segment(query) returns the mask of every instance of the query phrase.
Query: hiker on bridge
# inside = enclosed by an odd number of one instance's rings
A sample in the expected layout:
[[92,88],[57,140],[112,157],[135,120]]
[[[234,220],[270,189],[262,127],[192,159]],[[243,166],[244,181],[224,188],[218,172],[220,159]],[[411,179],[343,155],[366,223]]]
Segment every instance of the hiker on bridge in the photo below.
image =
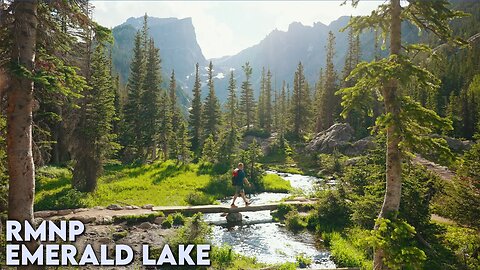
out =
[[248,206],[252,203],[248,201],[247,200],[245,196],[244,186],[245,184],[249,186],[251,186],[251,185],[246,177],[246,175],[243,169],[244,169],[244,165],[243,163],[239,163],[237,168],[233,171],[233,175],[232,182],[235,188],[235,194],[232,202],[231,207],[236,207],[235,202],[238,196],[240,195],[244,201],[245,202],[245,206]]

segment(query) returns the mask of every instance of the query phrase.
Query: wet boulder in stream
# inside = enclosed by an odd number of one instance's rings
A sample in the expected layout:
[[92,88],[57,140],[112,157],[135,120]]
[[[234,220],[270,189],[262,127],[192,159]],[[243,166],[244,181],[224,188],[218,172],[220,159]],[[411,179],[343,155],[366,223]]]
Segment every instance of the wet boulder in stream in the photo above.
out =
[[240,213],[228,213],[226,217],[227,221],[227,223],[231,224],[240,223],[242,222],[242,214]]

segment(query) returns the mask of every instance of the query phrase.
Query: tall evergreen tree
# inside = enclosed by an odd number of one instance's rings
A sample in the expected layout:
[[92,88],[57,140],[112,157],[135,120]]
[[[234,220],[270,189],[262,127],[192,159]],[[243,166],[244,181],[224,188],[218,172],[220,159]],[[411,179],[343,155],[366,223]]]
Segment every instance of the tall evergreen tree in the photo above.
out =
[[291,119],[293,126],[293,133],[297,138],[301,138],[304,133],[308,130],[308,121],[310,113],[308,106],[309,95],[308,90],[308,86],[306,83],[304,73],[303,66],[301,62],[299,62],[294,78],[294,84],[293,91],[290,104]]
[[265,69],[263,66],[262,71],[260,86],[260,89],[258,101],[257,112],[257,119],[258,127],[264,130],[265,126],[265,120],[266,114],[265,107],[266,77]]
[[[115,148],[114,140],[115,136],[112,132],[112,124],[115,112],[114,101],[115,97],[113,89],[114,88],[110,74],[110,64],[105,46],[101,41],[96,47],[91,58],[90,73],[88,84],[89,88],[84,91],[83,96],[82,108],[80,110],[80,118],[75,131],[75,135],[76,141],[73,153],[75,162],[73,173],[73,186],[78,190],[91,192],[97,187],[97,180],[102,171],[104,162],[108,156],[112,153]],[[91,147],[84,147],[87,145]]]
[[314,108],[315,122],[316,120],[315,127],[315,132],[317,128],[317,126],[318,116],[320,112],[320,106],[318,105],[320,102],[324,91],[325,81],[324,73],[323,68],[321,68],[319,73],[319,77],[315,85],[315,104]]
[[215,139],[213,134],[210,134],[205,140],[204,144],[202,148],[202,156],[201,158],[202,162],[208,162],[213,164],[217,163],[218,159],[217,160],[218,152],[218,145]]
[[242,82],[241,90],[242,89],[240,100],[240,106],[239,110],[242,115],[242,125],[246,125],[248,131],[254,123],[255,111],[255,100],[253,95],[253,91],[250,79],[252,74],[252,69],[248,61],[242,67],[245,74],[245,81]]
[[334,54],[335,38],[332,32],[330,30],[328,40],[327,49],[327,53],[325,75],[325,84],[321,93],[317,106],[319,106],[318,111],[316,122],[316,132],[319,132],[329,128],[333,124],[335,120],[338,116],[340,112],[340,99],[335,94],[338,89],[337,84],[337,75],[334,66],[333,60]]
[[181,120],[178,124],[177,132],[176,135],[177,149],[178,157],[177,155],[178,160],[185,164],[189,163],[191,159],[190,142],[188,136],[188,127],[186,121],[181,116]]
[[229,96],[228,94],[227,102],[226,107],[227,105],[227,122],[230,127],[237,127],[238,125],[238,103],[237,90],[236,81],[234,75],[234,71],[232,70],[230,74],[228,90]]
[[221,120],[220,104],[218,99],[215,93],[214,84],[213,69],[213,65],[211,61],[210,61],[208,69],[208,84],[209,92],[204,102],[203,111],[203,120],[204,122],[203,127],[204,137],[206,138],[212,135],[215,140],[218,139],[218,134],[220,126]]
[[480,75],[476,75],[467,88],[463,88],[457,96],[452,93],[450,97],[450,101],[447,107],[447,115],[453,123],[454,131],[454,136],[472,139],[475,134],[479,132],[480,114]]
[[171,118],[170,104],[169,97],[166,91],[162,90],[160,95],[160,99],[158,107],[159,107],[158,112],[158,118],[157,118],[159,129],[157,136],[158,136],[158,142],[160,146],[162,153],[163,160],[169,159],[169,153],[170,153],[169,149],[171,138],[173,137],[172,116]]
[[266,131],[271,132],[272,128],[273,121],[272,116],[272,86],[271,79],[272,81],[272,75],[270,69],[267,71],[267,75],[265,83],[264,96],[264,100],[263,104],[265,113],[264,118],[264,127]]
[[278,103],[278,116],[279,114],[278,123],[278,130],[279,136],[283,142],[284,134],[285,134],[288,121],[288,109],[287,90],[286,83],[287,82],[283,81]]
[[132,61],[130,65],[130,73],[127,84],[127,97],[123,112],[124,118],[122,124],[122,132],[121,143],[124,148],[124,155],[127,160],[138,158],[141,154],[142,150],[140,145],[142,134],[141,135],[142,127],[142,120],[139,113],[141,101],[140,101],[143,91],[145,75],[145,66],[144,55],[142,45],[142,34],[138,31],[135,36]]
[[201,137],[202,115],[201,90],[201,84],[199,72],[199,65],[197,62],[196,66],[195,77],[195,81],[193,89],[193,96],[191,109],[189,111],[189,133],[191,144],[191,149],[194,154],[197,155],[199,154],[199,148],[201,144]]
[[141,34],[142,40],[142,46],[143,52],[145,56],[147,55],[149,50],[150,50],[149,45],[149,39],[148,29],[149,31],[148,24],[148,16],[146,12],[143,17],[143,22]]
[[[7,164],[9,177],[8,214],[10,219],[33,222],[33,212],[35,181],[35,169],[32,150],[32,120],[34,83],[32,79],[26,76],[15,76],[9,82],[7,101],[8,106],[7,115]],[[38,13],[38,1],[21,1],[17,0],[12,3],[13,21],[11,28],[16,30],[10,32],[12,44],[11,49],[4,48],[5,55],[10,54],[11,64],[13,66],[21,67],[28,72],[34,72],[35,53],[35,49],[37,41]],[[2,42],[2,48],[7,43]],[[1,69],[5,67],[3,63]]]
[[223,137],[221,141],[221,145],[219,151],[219,157],[221,161],[227,164],[232,164],[236,153],[238,152],[239,137],[238,124],[239,119],[238,108],[237,88],[233,70],[232,70],[230,74],[228,90],[228,96],[226,106],[226,113],[227,123]]
[[[348,115],[345,120],[353,128],[355,135],[353,135],[357,138],[365,137],[369,134],[368,129],[374,124],[373,113],[372,109],[369,108],[373,106],[369,103],[377,103],[377,101],[369,99],[369,95],[364,95],[362,101],[366,106],[358,106],[358,108],[350,111]],[[341,85],[343,88],[352,87],[355,83],[354,79],[348,78],[353,69],[359,64],[360,58],[360,44],[359,35],[354,33],[354,32],[351,28],[348,35],[348,41],[349,45],[347,54],[345,61],[344,68],[342,72],[342,80]]]
[[[7,159],[9,180],[8,213],[9,219],[20,221],[27,221],[33,224],[33,208],[35,184],[35,170],[32,139],[34,98],[35,91],[38,85],[52,93],[58,93],[60,98],[78,96],[73,89],[84,89],[85,82],[68,63],[72,54],[71,45],[76,39],[75,32],[81,28],[94,25],[83,9],[84,2],[74,1],[66,1],[59,5],[56,1],[16,1],[2,1],[0,9],[0,58],[0,96],[7,90],[2,86],[3,74],[8,78],[7,113],[7,135],[6,139],[7,149]],[[41,56],[49,60],[49,64],[56,63],[47,67],[37,64]],[[64,22],[68,22],[69,29],[74,31],[61,31],[59,17]],[[54,50],[42,51],[47,40],[50,45],[55,44]],[[36,242],[32,241],[27,243],[28,249],[33,250],[38,246]],[[64,56],[54,55],[59,52],[67,52]],[[27,265],[26,269],[31,269],[36,267]],[[58,42],[61,37],[63,42]]]
[[149,39],[148,48],[146,58],[146,72],[144,80],[143,89],[141,93],[139,110],[137,113],[141,120],[141,148],[147,150],[146,153],[142,153],[145,157],[156,158],[157,146],[157,134],[160,127],[157,124],[157,119],[159,107],[159,103],[161,90],[160,86],[162,82],[159,51],[155,46],[153,39]]
[[[359,65],[352,73],[357,82],[354,87],[344,88],[339,92],[343,94],[344,116],[353,107],[358,105],[357,97],[362,93],[380,89],[382,95],[385,111],[385,115],[376,120],[386,133],[386,189],[383,203],[379,216],[379,220],[386,219],[396,221],[402,196],[402,152],[400,146],[404,149],[413,149],[417,152],[431,151],[435,149],[438,154],[451,155],[443,140],[429,137],[432,131],[451,128],[450,123],[441,118],[433,111],[426,109],[409,97],[404,95],[402,90],[414,81],[419,87],[423,87],[432,91],[438,88],[439,80],[427,70],[415,64],[406,56],[402,54],[402,35],[401,30],[402,20],[410,21],[421,30],[431,31],[442,39],[458,44],[465,44],[460,40],[455,38],[450,27],[450,21],[462,15],[462,13],[450,10],[448,0],[428,1],[409,1],[409,5],[405,8],[401,6],[400,0],[390,0],[368,16],[351,18],[350,26],[358,33],[367,27],[381,27],[385,38],[388,34],[390,41],[390,56],[384,59]],[[393,248],[377,241],[374,252],[374,269],[390,269],[393,264],[398,265],[404,263],[390,256]],[[416,50],[427,53],[432,52],[423,46],[417,46]],[[375,228],[377,235],[388,238],[392,235],[382,235],[377,224]],[[358,0],[354,0],[352,4],[357,5]],[[389,228],[382,233],[388,234]]]
[[182,146],[178,144],[176,135],[179,135],[179,127],[183,121],[183,118],[181,114],[180,109],[177,102],[176,93],[176,84],[175,73],[173,69],[170,79],[169,90],[169,106],[171,123],[172,133],[176,136],[170,136],[169,141],[170,158],[175,159],[180,155],[180,151]]
[[273,92],[273,96],[272,107],[273,112],[272,123],[272,130],[274,131],[278,131],[278,126],[279,112],[278,108],[279,104],[278,105],[279,99],[279,93],[276,86],[276,82],[274,88]]

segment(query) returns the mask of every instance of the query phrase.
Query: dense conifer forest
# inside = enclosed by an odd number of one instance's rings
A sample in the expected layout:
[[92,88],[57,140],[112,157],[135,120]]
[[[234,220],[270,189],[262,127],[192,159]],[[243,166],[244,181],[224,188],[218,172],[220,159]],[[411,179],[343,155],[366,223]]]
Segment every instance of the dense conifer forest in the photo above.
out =
[[[309,196],[317,201],[305,216],[288,207],[277,210],[277,219],[293,231],[307,230],[320,237],[330,251],[337,266],[369,269],[480,269],[480,263],[480,74],[480,2],[458,0],[410,1],[388,0],[369,16],[352,17],[344,32],[348,33],[348,44],[343,66],[334,62],[336,33],[328,32],[325,62],[317,63],[317,81],[307,81],[304,66],[299,60],[291,81],[276,76],[271,66],[254,71],[249,61],[226,75],[227,86],[224,90],[215,83],[215,66],[211,60],[206,67],[198,63],[191,69],[195,82],[186,89],[179,86],[175,70],[165,70],[162,53],[149,33],[148,14],[133,39],[128,78],[122,78],[113,61],[114,38],[111,30],[92,20],[92,5],[88,0],[66,1],[0,1],[0,219],[34,220],[34,211],[103,206],[126,201],[131,204],[186,205],[210,204],[234,193],[230,183],[231,170],[243,161],[252,186],[248,192],[277,191],[295,193],[283,179],[266,174],[267,170],[308,175],[336,181],[332,189],[325,186]],[[218,247],[213,258],[213,269],[260,268],[264,266],[241,256],[225,258],[226,249]],[[419,157],[453,173],[452,178],[437,174],[418,162]],[[321,142],[340,129],[349,131],[346,140]],[[418,38],[405,40],[405,24],[419,30]],[[375,42],[367,45],[361,42],[362,34],[375,32]],[[297,258],[297,264],[280,265],[277,269],[292,269],[305,262]],[[261,74],[259,86],[252,80],[252,73]],[[203,68],[207,70],[207,84],[200,73]],[[195,235],[197,241],[206,241],[204,235]],[[226,101],[218,97],[218,92],[226,93]],[[188,238],[186,226],[179,235]],[[4,240],[2,231],[0,240],[3,250]],[[356,6],[358,0],[345,3]]]

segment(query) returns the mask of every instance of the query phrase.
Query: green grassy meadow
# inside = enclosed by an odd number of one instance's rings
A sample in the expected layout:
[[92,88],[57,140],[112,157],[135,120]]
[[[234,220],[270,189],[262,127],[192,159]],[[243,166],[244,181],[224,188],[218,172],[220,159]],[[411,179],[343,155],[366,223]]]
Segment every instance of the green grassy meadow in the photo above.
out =
[[[212,204],[217,199],[233,194],[233,187],[231,186],[229,172],[224,175],[218,175],[198,164],[179,164],[170,160],[165,162],[155,162],[151,164],[139,165],[110,165],[106,166],[102,177],[99,178],[97,190],[92,193],[84,193],[74,190],[71,185],[72,174],[68,168],[47,166],[39,169],[37,173],[36,185],[35,210],[78,208],[83,207],[106,206],[111,204],[130,205],[136,205],[141,206],[146,204],[161,205],[181,205]],[[265,175],[263,184],[264,191],[279,192],[288,192],[291,188],[289,182],[276,175]]]

